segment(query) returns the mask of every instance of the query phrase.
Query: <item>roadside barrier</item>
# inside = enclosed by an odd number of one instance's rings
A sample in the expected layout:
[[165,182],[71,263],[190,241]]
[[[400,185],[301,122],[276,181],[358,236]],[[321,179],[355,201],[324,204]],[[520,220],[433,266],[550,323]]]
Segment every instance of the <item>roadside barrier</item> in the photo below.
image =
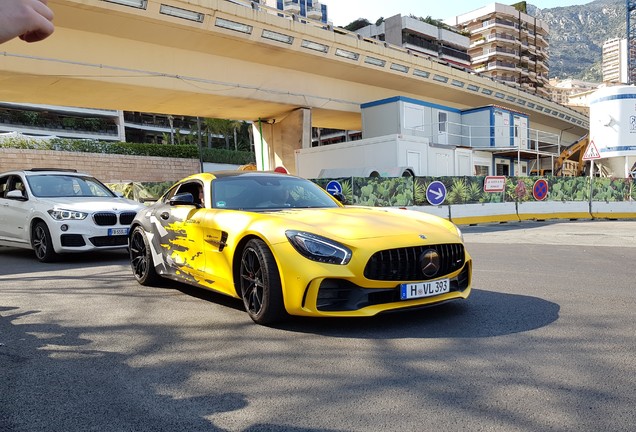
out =
[[[401,207],[429,213],[448,219],[459,225],[534,220],[567,219],[636,219],[636,179],[572,177],[508,177],[502,178],[500,191],[492,192],[484,188],[487,177],[407,177],[385,178],[350,177],[346,178],[312,180],[330,192],[344,195],[348,204],[382,207]],[[113,189],[132,199],[151,202],[171,186],[172,182],[129,182],[107,184]]]
[[[550,177],[505,177],[501,176],[479,177],[452,177],[347,178],[331,179],[312,180],[330,191],[339,189],[350,204],[359,205],[404,207],[433,214],[450,220],[457,224],[472,224],[530,220],[567,219],[636,219],[636,179],[626,178]],[[494,183],[497,188],[489,188]]]

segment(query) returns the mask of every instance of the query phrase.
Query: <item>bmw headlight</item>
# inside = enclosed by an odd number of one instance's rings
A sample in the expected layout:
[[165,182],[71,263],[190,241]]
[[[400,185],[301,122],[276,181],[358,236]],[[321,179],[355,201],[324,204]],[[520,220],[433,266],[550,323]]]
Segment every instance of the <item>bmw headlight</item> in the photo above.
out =
[[345,265],[350,261],[351,255],[351,251],[343,245],[327,238],[306,232],[291,230],[287,230],[286,235],[290,242],[299,253],[309,259],[319,262],[333,264]]
[[52,218],[59,221],[68,220],[81,220],[85,219],[88,215],[88,213],[81,212],[72,210],[56,209],[51,209],[53,210],[48,210],[48,212]]

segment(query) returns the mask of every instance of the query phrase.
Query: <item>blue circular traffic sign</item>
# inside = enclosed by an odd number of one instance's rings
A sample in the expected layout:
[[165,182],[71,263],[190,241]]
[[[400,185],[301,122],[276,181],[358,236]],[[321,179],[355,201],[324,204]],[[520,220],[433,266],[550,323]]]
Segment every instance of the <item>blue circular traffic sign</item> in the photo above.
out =
[[327,184],[326,189],[331,195],[340,194],[342,194],[342,187],[340,183],[338,181],[332,180]]
[[446,193],[447,193],[445,185],[440,181],[434,181],[429,184],[426,191],[426,195],[428,202],[432,205],[441,205],[444,201],[446,197]]
[[544,200],[547,196],[549,190],[547,181],[544,179],[539,179],[534,183],[533,190],[533,195],[536,200],[540,201]]

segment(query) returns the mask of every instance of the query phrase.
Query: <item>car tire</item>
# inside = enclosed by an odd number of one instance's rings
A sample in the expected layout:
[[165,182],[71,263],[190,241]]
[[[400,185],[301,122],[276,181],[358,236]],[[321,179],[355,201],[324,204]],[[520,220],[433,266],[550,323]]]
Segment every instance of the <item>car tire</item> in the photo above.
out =
[[284,319],[287,315],[285,310],[280,277],[274,256],[265,243],[259,239],[251,239],[246,245],[242,252],[239,272],[241,295],[246,310],[251,319],[256,323],[266,325]]
[[31,245],[38,260],[46,263],[55,261],[57,258],[57,254],[54,250],[51,235],[46,223],[38,220],[33,227],[31,238]]
[[145,286],[154,286],[160,281],[160,277],[156,271],[148,238],[142,227],[137,226],[132,232],[130,237],[129,252],[131,267],[134,276],[138,283]]

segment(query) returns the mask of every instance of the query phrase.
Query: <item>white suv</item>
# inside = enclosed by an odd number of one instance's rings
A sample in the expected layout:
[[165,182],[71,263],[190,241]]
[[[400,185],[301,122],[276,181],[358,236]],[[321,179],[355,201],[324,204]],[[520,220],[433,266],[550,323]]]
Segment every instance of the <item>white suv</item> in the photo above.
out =
[[32,169],[28,170],[7,172],[0,174],[0,245],[33,249],[38,260],[48,262],[55,260],[57,254],[63,253],[122,248],[126,248],[129,227],[137,212],[145,206],[137,202],[119,197],[94,177],[72,170]]

